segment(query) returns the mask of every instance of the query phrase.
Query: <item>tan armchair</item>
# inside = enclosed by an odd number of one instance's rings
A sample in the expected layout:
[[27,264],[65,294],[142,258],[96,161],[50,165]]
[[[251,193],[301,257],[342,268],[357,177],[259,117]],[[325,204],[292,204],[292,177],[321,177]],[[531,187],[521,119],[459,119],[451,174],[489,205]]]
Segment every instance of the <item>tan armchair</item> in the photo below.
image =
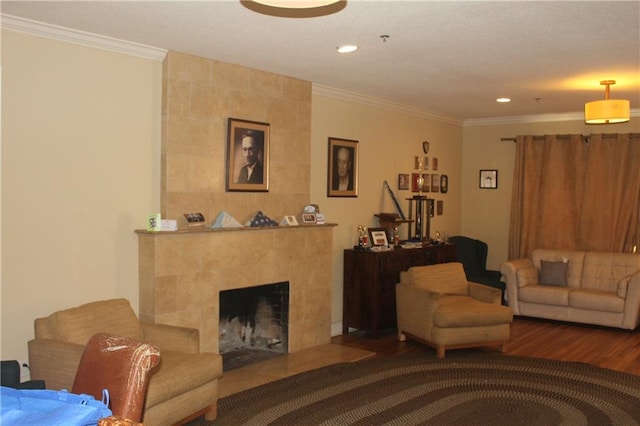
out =
[[512,309],[501,305],[501,290],[467,281],[462,263],[446,263],[433,265],[413,267],[401,274],[401,282],[396,285],[396,295],[398,334],[399,340],[403,341],[408,337],[436,348],[438,358],[443,358],[447,349],[500,345],[502,351],[510,335],[510,327],[513,317]]
[[204,414],[207,420],[213,420],[217,415],[218,380],[222,375],[222,358],[216,353],[199,353],[199,331],[195,329],[140,322],[126,299],[115,299],[90,303],[54,313],[45,318],[35,319],[35,339],[28,343],[31,378],[45,380],[48,389],[72,389],[76,372],[86,344],[93,335],[99,333],[109,333],[149,343],[159,348],[162,354],[160,364],[151,371],[142,421],[146,426],[174,424]]

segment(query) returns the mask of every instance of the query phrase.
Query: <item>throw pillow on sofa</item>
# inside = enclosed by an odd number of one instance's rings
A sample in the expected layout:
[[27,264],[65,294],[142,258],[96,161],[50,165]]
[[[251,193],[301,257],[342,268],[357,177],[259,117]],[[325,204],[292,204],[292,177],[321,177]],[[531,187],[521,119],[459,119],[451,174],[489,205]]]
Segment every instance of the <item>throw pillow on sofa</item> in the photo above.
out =
[[539,281],[541,285],[563,286],[567,286],[567,278],[568,262],[562,261],[550,261],[540,260],[541,268]]

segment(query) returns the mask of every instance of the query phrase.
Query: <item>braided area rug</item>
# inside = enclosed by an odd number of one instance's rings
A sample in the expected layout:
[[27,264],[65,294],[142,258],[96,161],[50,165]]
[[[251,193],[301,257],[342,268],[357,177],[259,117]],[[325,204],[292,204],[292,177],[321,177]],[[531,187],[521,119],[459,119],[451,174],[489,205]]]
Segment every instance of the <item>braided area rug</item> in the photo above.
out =
[[434,359],[432,353],[425,352],[339,364],[300,374],[236,394],[219,400],[218,419],[212,423],[199,419],[190,424],[237,425],[381,425],[556,425],[640,425],[640,377],[579,363],[510,356],[495,353],[447,354],[446,359]]

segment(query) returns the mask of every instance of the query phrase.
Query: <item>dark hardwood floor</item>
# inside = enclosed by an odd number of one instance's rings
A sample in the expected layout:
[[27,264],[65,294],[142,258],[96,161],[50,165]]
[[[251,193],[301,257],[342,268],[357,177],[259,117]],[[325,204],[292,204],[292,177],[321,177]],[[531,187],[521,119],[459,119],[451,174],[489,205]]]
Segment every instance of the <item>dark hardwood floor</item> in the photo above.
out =
[[[514,319],[511,330],[511,337],[506,347],[505,354],[569,361],[576,361],[640,376],[640,329],[629,331],[610,328],[581,325],[518,317]],[[398,342],[395,330],[387,330],[377,339],[359,331],[345,335],[332,337],[332,343],[373,351],[379,356],[391,356],[405,353],[436,350],[427,346],[410,340]],[[458,351],[479,351],[498,350],[495,348],[480,348],[476,349],[458,349]]]

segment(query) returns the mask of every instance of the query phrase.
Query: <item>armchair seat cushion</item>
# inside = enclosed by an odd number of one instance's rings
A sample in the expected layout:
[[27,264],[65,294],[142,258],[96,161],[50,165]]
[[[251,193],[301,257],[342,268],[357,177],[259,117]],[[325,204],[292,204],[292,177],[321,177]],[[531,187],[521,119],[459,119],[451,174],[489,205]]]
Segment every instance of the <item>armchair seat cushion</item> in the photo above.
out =
[[461,327],[472,327],[487,326],[510,323],[512,320],[512,312],[510,308],[503,306],[482,302],[467,296],[455,295],[442,295],[440,298],[440,305],[434,314],[433,319],[433,324],[438,327],[444,328]]
[[160,365],[151,372],[150,383],[154,386],[149,386],[146,403],[148,408],[186,393],[191,390],[219,378],[222,370],[222,358],[215,353],[206,353],[188,354],[165,350],[162,354]]
[[599,311],[620,313],[624,312],[624,304],[625,300],[617,296],[617,293],[614,293],[606,291],[583,289],[572,289],[569,295],[569,305],[574,308]]

